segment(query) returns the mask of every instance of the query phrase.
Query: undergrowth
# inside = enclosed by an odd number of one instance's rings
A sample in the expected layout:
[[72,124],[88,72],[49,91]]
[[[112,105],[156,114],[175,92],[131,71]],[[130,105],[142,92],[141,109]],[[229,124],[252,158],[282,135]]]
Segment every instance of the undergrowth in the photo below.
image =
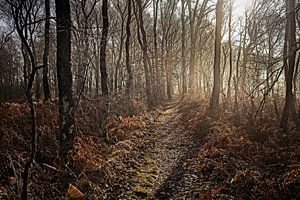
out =
[[[204,135],[205,144],[200,148],[195,156],[186,165],[186,170],[196,174],[198,180],[194,188],[201,199],[268,199],[272,200],[295,199],[300,199],[300,150],[299,146],[300,142],[300,133],[293,128],[288,131],[282,130],[279,126],[279,118],[272,109],[272,105],[266,105],[265,109],[254,117],[253,109],[249,106],[244,106],[242,111],[232,112],[226,111],[221,111],[218,119],[213,119],[207,115],[207,102],[203,101],[192,101],[186,104],[182,109],[191,111],[183,115],[183,120],[187,127],[197,135],[203,135],[203,131],[208,133]],[[293,123],[289,126],[293,127]]]

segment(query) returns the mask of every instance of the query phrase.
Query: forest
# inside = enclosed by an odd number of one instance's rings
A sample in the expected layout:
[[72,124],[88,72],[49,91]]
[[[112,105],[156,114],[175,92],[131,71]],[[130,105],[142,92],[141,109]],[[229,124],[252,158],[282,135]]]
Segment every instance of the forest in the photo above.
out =
[[113,200],[183,200],[238,199],[285,200],[300,199],[300,0],[295,0],[0,0],[0,199],[7,200],[19,199],[88,200],[104,199]]

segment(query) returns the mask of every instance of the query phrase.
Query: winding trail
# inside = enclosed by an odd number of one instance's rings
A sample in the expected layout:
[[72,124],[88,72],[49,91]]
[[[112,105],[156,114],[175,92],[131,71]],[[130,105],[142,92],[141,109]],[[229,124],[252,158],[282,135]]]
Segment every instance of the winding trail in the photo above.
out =
[[199,178],[194,175],[188,173],[185,169],[186,161],[192,158],[201,144],[201,138],[196,138],[194,134],[186,130],[181,120],[182,114],[180,111],[180,107],[182,102],[180,97],[166,103],[160,111],[158,117],[147,128],[148,135],[141,151],[136,158],[137,162],[130,165],[133,166],[127,170],[129,176],[128,181],[131,185],[131,189],[122,194],[118,199],[147,199],[151,200],[158,199],[165,200],[170,199],[188,199],[186,194],[189,193],[192,199],[197,198],[197,194],[190,194],[191,192],[189,187],[193,184],[193,180]]

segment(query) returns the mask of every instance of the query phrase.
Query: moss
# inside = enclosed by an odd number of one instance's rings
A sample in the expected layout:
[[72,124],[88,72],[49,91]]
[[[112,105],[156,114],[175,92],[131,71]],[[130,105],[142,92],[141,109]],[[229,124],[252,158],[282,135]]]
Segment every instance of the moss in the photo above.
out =
[[144,187],[136,186],[138,187],[133,188],[133,189],[132,193],[137,196],[140,197],[145,198],[150,195],[151,195],[152,191],[151,190]]
[[138,167],[134,168],[131,168],[127,170],[130,173],[134,175],[134,177],[131,181],[132,185],[132,190],[127,192],[131,195],[132,195],[144,198],[148,196],[152,195],[153,191],[152,190],[154,185],[155,185],[157,177],[159,172],[159,168],[158,167],[154,165],[155,161],[154,159],[147,155],[144,155],[142,160],[141,160],[143,164],[135,165]]
[[155,163],[155,160],[150,157],[147,155],[145,155],[143,159],[147,164],[151,164]]
[[157,173],[158,174],[160,170],[157,166],[147,166],[146,171],[149,173],[155,174],[155,177]]

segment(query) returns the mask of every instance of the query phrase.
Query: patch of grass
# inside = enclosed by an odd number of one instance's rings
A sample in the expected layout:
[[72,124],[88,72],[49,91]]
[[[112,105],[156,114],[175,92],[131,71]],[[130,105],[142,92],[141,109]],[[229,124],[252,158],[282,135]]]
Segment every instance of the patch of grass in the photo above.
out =
[[153,186],[155,185],[158,174],[160,170],[157,166],[154,165],[155,161],[155,160],[148,155],[144,155],[141,161],[142,164],[135,165],[138,167],[136,168],[132,168],[128,169],[128,172],[134,175],[134,178],[132,180],[132,188],[130,192],[129,190],[127,194],[137,196],[142,198],[146,198],[148,196],[152,195],[153,191]]

